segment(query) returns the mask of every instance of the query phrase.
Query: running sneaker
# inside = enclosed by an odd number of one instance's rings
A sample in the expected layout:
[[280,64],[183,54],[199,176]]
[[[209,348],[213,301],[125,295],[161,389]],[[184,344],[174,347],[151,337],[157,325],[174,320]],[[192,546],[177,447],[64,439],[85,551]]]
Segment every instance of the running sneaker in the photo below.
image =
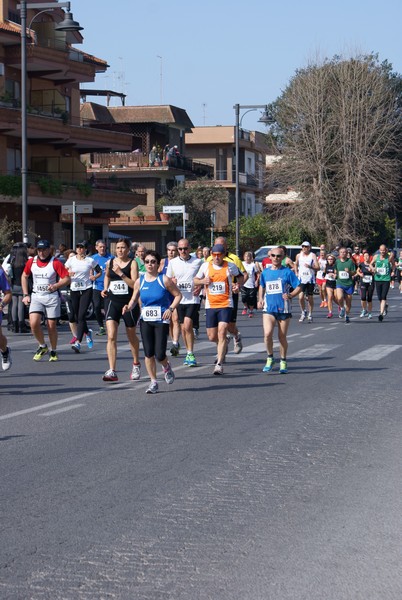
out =
[[254,314],[253,315],[253,311],[250,311],[248,316],[250,317],[248,318],[253,318]]
[[243,346],[241,335],[239,332],[234,338],[234,353],[237,354],[241,353]]
[[136,381],[140,379],[140,364],[133,364],[131,373],[130,378],[131,380]]
[[187,353],[186,360],[187,362],[183,363],[188,365],[186,366],[192,367],[197,366],[197,362],[194,354],[192,353]]
[[304,322],[307,316],[307,311],[302,311],[301,315],[299,319],[299,322]]
[[284,374],[288,374],[287,361],[282,359],[280,361],[280,366],[279,373]]
[[77,337],[75,336],[73,336],[69,343],[70,345],[74,344],[77,340]]
[[245,315],[247,315],[247,309],[243,309],[241,314],[244,316]]
[[223,366],[219,363],[217,363],[214,368],[213,374],[216,375],[223,375]]
[[368,313],[367,317],[368,319],[372,319],[372,313]]
[[329,319],[333,317],[333,313],[332,312],[328,312],[327,318]]
[[321,302],[319,307],[322,308],[326,305],[325,304],[323,300],[322,302]]
[[106,335],[106,332],[105,327],[101,326],[97,332],[96,333],[97,336],[102,336]]
[[39,346],[32,360],[39,361],[49,352],[47,345],[43,346],[45,347]]
[[88,329],[88,332],[86,336],[86,341],[88,349],[92,349],[93,347],[93,340],[92,333],[93,333],[91,329]]
[[180,344],[176,342],[173,342],[171,347],[170,349],[170,353],[173,357],[177,357],[179,354]]
[[309,313],[307,319],[308,323],[312,323],[313,322],[313,318],[311,314],[312,313]]
[[326,299],[324,302],[324,307],[327,308],[328,307],[328,303]]
[[49,358],[49,362],[55,362],[59,360],[58,357],[57,352],[55,350],[51,350],[50,353]]
[[361,318],[365,317],[365,315],[366,317],[368,313],[367,312],[364,308],[361,312],[360,317]]
[[384,318],[382,313],[380,313],[378,317],[378,319],[381,323],[383,321],[383,317]]
[[158,391],[158,385],[157,381],[151,381],[151,382],[147,389],[146,390],[146,394],[156,394]]
[[385,307],[385,308],[383,312],[383,316],[386,316],[388,312],[388,305],[386,302]]
[[273,357],[268,357],[262,371],[264,372],[268,372],[272,370],[273,366],[275,361]]
[[195,339],[197,340],[199,337],[199,330],[197,328],[193,328],[194,338]]
[[342,307],[339,312],[339,318],[343,318],[345,315],[346,311],[345,307]]
[[346,315],[345,322],[346,323],[350,323],[350,319],[348,315]]
[[79,353],[80,353],[81,348],[81,344],[77,341],[71,346],[73,351],[78,354]]
[[175,376],[172,370],[169,361],[166,366],[167,367],[163,367],[164,378],[165,378],[166,383],[171,384],[174,382],[175,378]]
[[110,369],[106,371],[103,377],[103,381],[108,382],[114,382],[118,381],[118,377],[116,373],[113,369]]
[[5,371],[9,370],[12,364],[11,354],[11,350],[8,346],[5,351],[1,352],[2,356],[2,370]]

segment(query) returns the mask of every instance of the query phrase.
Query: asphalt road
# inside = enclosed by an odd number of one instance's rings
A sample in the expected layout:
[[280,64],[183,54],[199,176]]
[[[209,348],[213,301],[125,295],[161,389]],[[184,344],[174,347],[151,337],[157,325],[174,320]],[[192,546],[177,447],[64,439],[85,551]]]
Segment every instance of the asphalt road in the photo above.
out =
[[171,387],[161,381],[159,395],[147,396],[145,369],[140,382],[129,382],[130,356],[122,332],[119,350],[119,384],[104,384],[100,378],[106,369],[105,338],[96,338],[94,349],[77,356],[69,349],[67,328],[60,330],[60,362],[32,362],[36,345],[30,335],[9,335],[14,361],[11,371],[1,374],[0,403],[1,496],[0,599],[7,599],[276,600],[399,600],[402,596],[401,525],[402,502],[401,475],[401,404],[402,296],[395,290],[391,292],[389,317],[382,323],[360,319],[357,298],[349,326],[337,319],[326,320],[324,310],[317,309],[313,324],[299,323],[297,310],[289,331],[289,375],[260,372],[266,360],[262,344],[261,317],[238,317],[245,345],[241,355],[229,354],[223,378],[212,376],[214,351],[203,330],[195,351],[200,366],[191,370],[182,366],[182,356],[172,360],[177,378]]

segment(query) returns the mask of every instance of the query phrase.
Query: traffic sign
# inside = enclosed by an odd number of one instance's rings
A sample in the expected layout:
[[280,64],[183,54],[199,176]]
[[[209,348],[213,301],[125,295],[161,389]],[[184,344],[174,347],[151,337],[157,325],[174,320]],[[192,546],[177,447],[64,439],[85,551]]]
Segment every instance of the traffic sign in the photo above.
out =
[[180,214],[185,213],[185,205],[177,205],[179,206],[173,205],[169,205],[171,206],[163,206],[163,212],[167,214]]
[[[93,213],[93,205],[87,204],[85,205],[75,205],[75,213],[78,214],[89,214]],[[68,214],[73,214],[74,212],[74,205],[72,204],[70,205],[62,205],[61,208],[61,213],[65,215]]]

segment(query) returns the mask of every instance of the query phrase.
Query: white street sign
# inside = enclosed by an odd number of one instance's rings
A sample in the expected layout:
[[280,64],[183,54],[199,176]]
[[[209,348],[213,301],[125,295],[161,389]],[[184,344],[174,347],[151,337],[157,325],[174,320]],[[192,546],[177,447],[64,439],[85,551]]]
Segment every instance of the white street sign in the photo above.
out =
[[[75,213],[78,214],[89,214],[93,213],[93,205],[88,204],[86,205],[75,205]],[[70,205],[62,205],[61,208],[61,213],[66,215],[67,214],[73,214],[74,212],[74,205],[72,204]]]
[[180,205],[178,206],[172,205],[168,206],[163,206],[163,212],[167,214],[180,214],[185,213],[185,205]]

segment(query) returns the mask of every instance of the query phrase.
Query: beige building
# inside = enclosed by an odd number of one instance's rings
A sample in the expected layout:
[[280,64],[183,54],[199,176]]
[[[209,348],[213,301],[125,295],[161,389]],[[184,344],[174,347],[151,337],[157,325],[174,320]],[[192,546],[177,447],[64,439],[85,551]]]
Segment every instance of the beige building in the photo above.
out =
[[[205,126],[203,127],[195,127],[185,136],[186,148],[193,159],[209,163],[214,169],[214,181],[223,186],[229,193],[229,201],[227,205],[221,206],[217,213],[216,229],[223,230],[235,217],[235,126]],[[262,211],[265,197],[264,191],[265,173],[265,157],[268,151],[265,133],[240,129],[239,148],[239,203],[240,215],[253,216]]]

